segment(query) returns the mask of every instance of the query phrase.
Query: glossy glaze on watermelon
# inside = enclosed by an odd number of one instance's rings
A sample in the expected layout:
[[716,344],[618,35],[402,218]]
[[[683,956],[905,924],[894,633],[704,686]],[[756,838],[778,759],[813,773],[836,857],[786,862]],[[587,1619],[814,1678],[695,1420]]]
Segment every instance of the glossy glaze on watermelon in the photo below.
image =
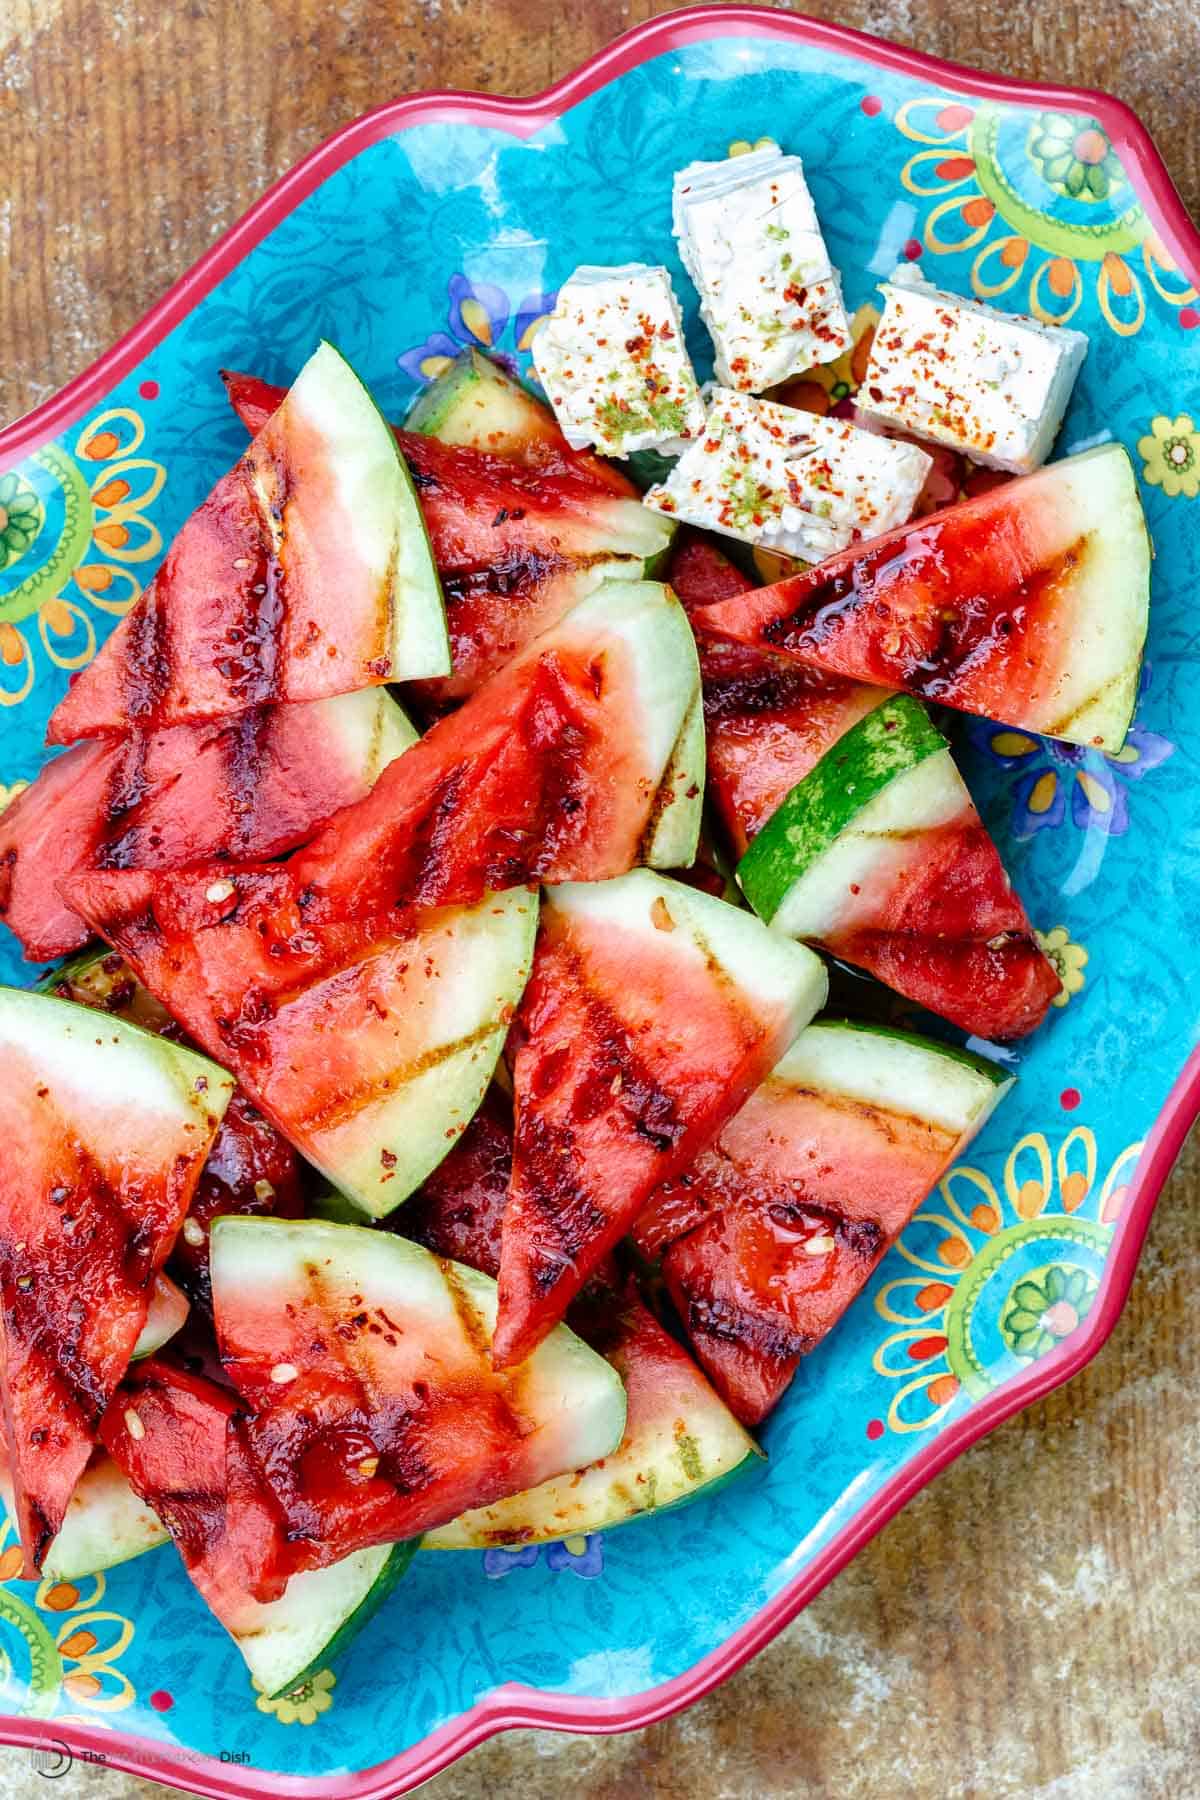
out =
[[[45,1581],[76,1583],[166,1544],[170,1536],[156,1514],[135,1494],[121,1468],[102,1448],[96,1447],[71,1496],[62,1525],[48,1549],[41,1570]],[[0,1441],[0,1494],[11,1521],[16,1519],[15,1494],[6,1446]]]
[[755,910],[775,928],[824,948],[971,1033],[998,1041],[1023,1036],[1040,1024],[1060,985],[943,740],[917,702],[900,694],[886,699],[842,736],[789,795],[756,837],[738,866],[738,880]]
[[12,1463],[18,1524],[28,1572],[40,1567],[90,1455],[99,1418],[128,1365],[147,1318],[152,1288],[179,1231],[231,1092],[233,1082],[210,1062],[172,1043],[45,995],[0,988],[0,1322],[4,1432]]
[[77,745],[52,761],[0,816],[0,917],[21,940],[29,960],[47,961],[84,945],[89,930],[60,897],[58,883],[90,868],[177,868],[211,859],[241,861],[275,856],[308,841],[338,810],[368,794],[379,774],[417,735],[388,693],[375,689],[287,706],[255,708],[235,717]]
[[258,1521],[259,1535],[239,1541],[237,1516],[229,1508],[229,1444],[243,1429],[235,1396],[223,1389],[168,1362],[141,1365],[121,1388],[101,1427],[104,1440],[130,1491],[168,1527],[195,1587],[236,1643],[261,1690],[268,1696],[293,1689],[315,1665],[330,1662],[382,1603],[410,1563],[417,1542],[366,1550],[326,1569],[296,1577],[272,1603],[256,1602],[247,1587],[246,1570],[255,1566],[271,1530]]
[[[234,1090],[191,1198],[188,1213],[167,1263],[169,1272],[179,1281],[192,1302],[208,1314],[212,1310],[208,1266],[208,1235],[213,1219],[224,1214],[297,1217],[304,1211],[299,1159],[286,1139],[252,1106],[243,1092]],[[45,980],[44,989],[60,998],[91,1007],[178,1042],[188,1042],[175,1020],[137,979],[118,953],[100,950],[78,956]]]
[[890,687],[1017,727],[1116,753],[1121,747],[1132,715],[1148,618],[1150,546],[1130,458],[1120,446],[1108,444],[1060,462],[835,556],[801,575],[705,609],[697,623],[711,634],[787,656],[838,675]]
[[700,609],[754,590],[753,582],[714,545],[694,532],[683,532],[672,551],[669,581],[696,628],[702,682],[709,798],[732,852],[738,857],[794,787],[838,738],[885,697],[883,690],[791,662],[770,653],[706,636],[699,620]]
[[687,1166],[760,1081],[824,999],[827,981],[820,962],[723,901],[641,870],[619,880],[547,890],[532,975],[513,1026],[512,1070],[516,1120],[511,1196],[504,1216],[500,1282],[501,1309],[494,1350],[499,1366],[518,1364],[560,1318],[606,1254],[627,1231],[658,1184]]
[[[643,508],[629,482],[594,458],[560,453],[534,428],[538,403],[519,389],[519,403],[497,370],[498,381],[477,379],[478,403],[468,402],[464,388],[438,408],[444,424],[453,416],[460,427],[445,443],[426,424],[395,432],[414,479],[443,588],[454,673],[406,687],[405,696],[421,711],[440,713],[469,695],[541,632],[549,629],[605,578],[638,579],[669,543],[670,529]],[[253,433],[283,392],[249,375],[224,374],[233,407]],[[489,424],[498,406],[504,412],[504,455],[491,449]],[[524,430],[533,435],[520,457],[511,453]]]
[[229,1219],[214,1226],[213,1279],[216,1324],[224,1365],[247,1406],[246,1446],[283,1525],[284,1547],[260,1574],[257,1597],[270,1599],[278,1582],[364,1548],[413,1536],[459,1514],[605,1456],[618,1445],[626,1422],[624,1392],[611,1367],[562,1327],[517,1371],[495,1373],[488,1355],[496,1311],[496,1285],[487,1277],[393,1235],[319,1221],[291,1223]]
[[661,1191],[634,1234],[648,1255],[662,1252],[666,1284],[701,1363],[736,1416],[750,1426],[762,1420],[784,1392],[798,1364],[835,1325],[934,1184],[983,1124],[1012,1081],[995,1065],[908,1034],[834,1022],[811,1025],[705,1154],[680,1178]]
[[323,343],[246,453],[184,525],[153,581],[92,662],[78,676],[51,718],[47,739],[56,745],[109,732],[148,730],[238,713],[269,702],[317,699],[395,680],[449,673],[449,652],[440,592],[411,478],[393,438],[357,377],[336,351]]

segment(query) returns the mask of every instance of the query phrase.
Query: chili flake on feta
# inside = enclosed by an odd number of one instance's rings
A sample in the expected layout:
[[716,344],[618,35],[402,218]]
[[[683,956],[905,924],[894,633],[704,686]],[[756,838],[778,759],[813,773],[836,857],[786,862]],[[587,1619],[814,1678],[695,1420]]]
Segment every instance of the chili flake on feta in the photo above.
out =
[[908,520],[933,463],[929,455],[916,446],[869,432],[842,420],[812,414],[717,387],[712,392],[704,437],[684,453],[664,483],[647,491],[644,503],[672,518],[813,562]]
[[726,387],[755,394],[813,366],[834,361],[850,347],[851,335],[837,275],[825,244],[800,159],[772,146],[718,162],[695,162],[675,175],[674,228],[683,262],[700,296],[702,314],[713,339],[717,379]]
[[857,401],[860,408],[894,425],[954,448],[981,464],[1020,473],[1030,473],[1045,461],[1057,434],[1088,345],[1086,334],[1013,314],[941,291],[926,282],[915,265],[906,265],[881,287],[886,299]]
[[591,444],[604,453],[620,457],[648,447],[671,450],[684,446],[704,429],[704,405],[685,345],[681,315],[666,268],[631,264],[618,267],[578,267],[559,292],[557,304],[531,342],[536,370],[566,438],[575,449]]

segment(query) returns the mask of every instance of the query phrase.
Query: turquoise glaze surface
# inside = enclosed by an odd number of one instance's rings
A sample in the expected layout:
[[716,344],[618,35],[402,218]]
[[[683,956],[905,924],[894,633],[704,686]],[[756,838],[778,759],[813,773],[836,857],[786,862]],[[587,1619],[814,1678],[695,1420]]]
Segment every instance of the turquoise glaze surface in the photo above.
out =
[[[287,381],[321,335],[338,343],[395,418],[439,359],[474,341],[526,364],[525,335],[577,262],[665,261],[690,299],[668,230],[675,166],[768,134],[802,155],[852,311],[873,301],[876,281],[914,252],[937,283],[1082,326],[1092,343],[1059,450],[1118,438],[1133,455],[1157,549],[1153,621],[1136,731],[1113,759],[958,720],[952,731],[968,780],[1027,905],[1074,990],[1034,1040],[1009,1054],[1021,1077],[968,1159],[932,1197],[841,1327],[806,1363],[762,1438],[770,1461],[711,1500],[595,1539],[516,1554],[424,1554],[337,1669],[284,1707],[258,1703],[240,1658],[193,1591],[169,1547],[69,1591],[0,1576],[0,1709],[104,1725],[242,1767],[318,1777],[368,1767],[416,1742],[504,1681],[571,1696],[624,1697],[677,1676],[747,1623],[892,1476],[1001,1382],[1020,1374],[1085,1322],[1116,1238],[1138,1150],[1196,1040],[1200,990],[1193,977],[1200,934],[1200,707],[1195,699],[1200,575],[1200,339],[1195,295],[1156,245],[1130,179],[1102,131],[1086,118],[969,100],[853,55],[747,35],[669,52],[618,78],[529,140],[461,123],[422,124],[367,148],[306,199],[107,398],[0,484],[0,785],[36,774],[46,718],[68,682],[155,568],[165,544],[245,441],[216,376],[220,364]],[[0,928],[0,976],[33,978]],[[824,378],[827,405],[846,404],[854,367]],[[709,356],[690,301],[690,345],[706,373]]]

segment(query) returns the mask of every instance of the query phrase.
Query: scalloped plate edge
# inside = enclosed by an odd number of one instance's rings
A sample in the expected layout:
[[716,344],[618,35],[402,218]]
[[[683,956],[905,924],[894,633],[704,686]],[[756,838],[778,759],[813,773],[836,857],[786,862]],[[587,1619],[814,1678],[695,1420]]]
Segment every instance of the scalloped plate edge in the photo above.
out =
[[[1200,1108],[1200,1047],[1190,1054],[1149,1136],[1130,1186],[1130,1196],[1087,1326],[948,1427],[875,1495],[799,1575],[717,1648],[675,1679],[619,1701],[563,1697],[508,1683],[404,1752],[369,1770],[338,1777],[293,1777],[270,1771],[228,1767],[202,1754],[73,1724],[0,1717],[0,1743],[54,1751],[224,1800],[386,1800],[417,1787],[499,1731],[526,1727],[605,1735],[648,1726],[698,1701],[765,1647],[928,1482],[992,1429],[1073,1377],[1101,1350],[1124,1308],[1155,1203]],[[607,83],[665,51],[718,36],[757,35],[819,46],[975,96],[1088,111],[1100,121],[1137,183],[1140,196],[1165,247],[1192,282],[1200,286],[1200,237],[1142,121],[1124,103],[1107,93],[997,77],[891,44],[849,28],[753,6],[696,6],[646,22],[624,34],[555,85],[525,100],[448,90],[428,92],[387,103],[349,123],[292,168],[105,354],[48,401],[0,431],[0,464],[26,456],[106,395],[245,255],[325,179],[368,145],[417,124],[453,120],[529,136]]]

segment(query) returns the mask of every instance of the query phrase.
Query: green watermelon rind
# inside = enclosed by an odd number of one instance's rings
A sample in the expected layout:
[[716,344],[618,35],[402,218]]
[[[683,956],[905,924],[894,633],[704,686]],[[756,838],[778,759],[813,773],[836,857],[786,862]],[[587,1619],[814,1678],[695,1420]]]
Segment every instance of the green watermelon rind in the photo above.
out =
[[946,740],[934,727],[920,703],[902,694],[885,699],[838,740],[789,794],[749,846],[738,864],[737,878],[752,907],[768,924],[774,919],[788,894],[866,807],[896,779],[947,748]]
[[151,1292],[146,1322],[133,1350],[131,1360],[136,1361],[155,1353],[182,1329],[190,1309],[187,1298],[177,1284],[161,1272],[157,1277]]
[[[169,1534],[152,1510],[136,1496],[121,1470],[111,1458],[104,1454],[89,1465],[70,1500],[64,1522],[47,1551],[42,1568],[42,1578],[47,1581],[74,1582],[107,1571],[169,1542]],[[6,1466],[0,1470],[0,1497],[11,1520],[15,1519],[13,1488]]]
[[[772,1072],[770,1081],[848,1100],[881,1113],[920,1119],[935,1129],[953,1134],[957,1152],[975,1135],[1017,1079],[1013,1072],[985,1058],[920,1034],[866,1022],[820,1018],[802,1032]],[[853,1055],[846,1061],[843,1054],[853,1038]]]

